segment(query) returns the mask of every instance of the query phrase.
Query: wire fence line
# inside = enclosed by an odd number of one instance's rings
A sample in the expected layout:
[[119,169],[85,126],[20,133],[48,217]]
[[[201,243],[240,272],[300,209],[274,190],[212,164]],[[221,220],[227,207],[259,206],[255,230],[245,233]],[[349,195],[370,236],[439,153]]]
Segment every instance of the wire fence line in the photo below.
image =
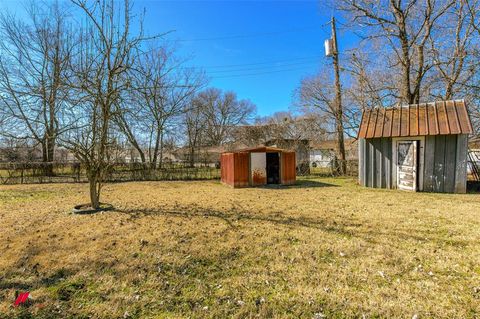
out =
[[[199,180],[213,180],[220,179],[221,175],[221,171],[219,165],[214,163],[210,164],[203,163],[192,166],[181,163],[167,164],[160,168],[151,168],[147,165],[140,163],[117,163],[110,166],[105,178],[105,182],[148,181]],[[88,181],[85,168],[80,163],[74,162],[52,162],[48,163],[42,162],[13,162],[11,163],[0,163],[0,184],[27,184],[50,183],[83,183]],[[309,177],[335,177],[340,175],[339,173],[340,161],[332,162],[316,167],[312,167],[307,163],[303,163],[297,166],[297,175]],[[358,172],[358,161],[346,161],[346,165],[347,169],[344,175],[352,176],[356,176]]]
[[[79,183],[88,181],[85,168],[80,163],[72,162],[53,162],[47,163],[30,162],[26,163],[0,163],[0,184],[21,184],[44,183]],[[106,174],[105,182],[143,181],[184,180],[208,180],[220,178],[220,169],[216,167],[200,164],[191,167],[182,164],[168,165],[161,168],[151,168],[147,165],[140,163],[117,163],[110,166]]]
[[[336,159],[331,160],[317,161],[311,164],[306,163],[297,166],[297,175],[301,176],[312,177],[332,177],[347,176],[354,177],[358,176],[358,160],[347,160],[343,161]],[[342,165],[345,169],[345,172],[342,173]]]

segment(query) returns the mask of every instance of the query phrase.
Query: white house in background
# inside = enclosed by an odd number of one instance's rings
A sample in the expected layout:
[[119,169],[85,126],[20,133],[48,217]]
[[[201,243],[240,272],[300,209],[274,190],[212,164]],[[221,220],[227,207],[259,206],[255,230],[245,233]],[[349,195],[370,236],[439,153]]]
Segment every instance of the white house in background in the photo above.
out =
[[[310,167],[330,167],[332,163],[335,158],[336,154],[335,148],[336,148],[336,140],[326,140],[324,141],[311,141],[310,146],[309,157]],[[353,139],[346,139],[345,142],[346,160],[354,160],[358,159],[357,148],[357,141]]]
[[317,167],[327,167],[331,166],[332,162],[335,158],[335,151],[330,149],[311,149],[310,152],[309,156],[310,166],[314,168]]

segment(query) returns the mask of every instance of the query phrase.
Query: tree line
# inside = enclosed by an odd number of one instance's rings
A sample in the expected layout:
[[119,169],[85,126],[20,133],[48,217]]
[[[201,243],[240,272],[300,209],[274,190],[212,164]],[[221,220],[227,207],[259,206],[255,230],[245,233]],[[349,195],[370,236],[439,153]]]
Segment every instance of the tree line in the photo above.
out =
[[53,2],[46,4],[32,1],[26,8],[26,18],[21,19],[7,12],[0,14],[0,132],[3,140],[41,148],[43,162],[54,162],[55,148],[60,147],[72,153],[85,167],[90,186],[91,207],[99,208],[101,190],[106,173],[111,165],[119,145],[127,143],[136,150],[145,166],[155,168],[162,165],[164,147],[174,139],[179,140],[188,146],[192,166],[198,146],[222,144],[231,127],[238,124],[245,124],[255,111],[255,106],[250,101],[238,99],[235,93],[207,87],[209,81],[201,70],[185,66],[186,61],[177,54],[174,46],[164,39],[165,34],[146,35],[143,28],[143,16],[133,12],[133,5],[127,0],[121,2],[110,0],[96,1],[72,0],[68,3]]
[[[123,144],[132,147],[147,168],[161,168],[165,150],[170,145],[184,145],[187,150],[190,165],[194,165],[196,154],[201,146],[214,146],[229,142],[244,124],[250,123],[256,108],[250,101],[238,99],[235,93],[208,87],[208,78],[201,69],[187,66],[186,60],[177,53],[174,45],[165,40],[167,34],[147,34],[143,28],[144,14],[133,13],[133,5],[128,1],[102,0],[98,1],[73,0],[69,2],[30,3],[22,19],[6,12],[0,13],[0,134],[2,143],[23,144],[41,149],[43,162],[53,162],[56,148],[67,149],[86,168],[89,181],[92,207],[98,207],[102,184],[105,175]],[[354,49],[339,48],[342,112],[340,129],[347,135],[355,137],[363,109],[448,99],[466,99],[476,131],[480,127],[477,106],[480,99],[480,79],[478,69],[480,61],[480,3],[476,0],[390,0],[384,1],[342,0],[336,2],[335,11],[341,15],[339,39],[351,32],[360,41]],[[340,138],[338,122],[339,112],[331,67],[328,62],[318,72],[302,79],[295,93],[294,104],[302,116],[277,114],[267,119],[257,119],[254,123],[270,130],[244,130],[245,140],[258,141],[273,136],[301,139],[308,136]]]

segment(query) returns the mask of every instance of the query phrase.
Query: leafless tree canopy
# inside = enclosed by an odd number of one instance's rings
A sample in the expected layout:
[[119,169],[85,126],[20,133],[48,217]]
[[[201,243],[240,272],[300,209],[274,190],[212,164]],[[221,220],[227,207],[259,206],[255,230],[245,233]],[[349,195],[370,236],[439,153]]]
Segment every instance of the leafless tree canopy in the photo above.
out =
[[192,68],[183,67],[183,61],[175,56],[175,51],[171,46],[156,43],[145,52],[137,52],[135,61],[133,66],[129,71],[130,86],[124,98],[116,104],[118,109],[115,118],[115,122],[133,147],[139,153],[142,163],[147,163],[152,167],[162,166],[164,145],[166,139],[170,137],[176,137],[177,129],[181,124],[181,115],[192,107],[191,102],[196,92],[205,85],[205,79],[202,73]]
[[1,102],[0,115],[0,132],[4,137],[33,142],[33,146],[40,145],[44,162],[53,162],[54,151],[58,136],[72,128],[67,96],[68,92],[65,80],[69,73],[68,67],[72,51],[72,45],[71,32],[66,22],[68,15],[68,10],[56,2],[46,8],[37,3],[32,2],[27,10],[28,20],[21,20],[5,12],[0,15],[0,76],[0,98]]
[[[0,138],[9,151],[2,156],[14,161],[25,160],[34,156],[36,149],[41,148],[42,162],[51,163],[66,149],[85,167],[90,185],[90,201],[93,208],[101,207],[100,198],[103,181],[120,154],[130,147],[134,161],[138,156],[145,170],[162,168],[165,151],[175,145],[186,145],[191,151],[191,161],[195,160],[194,154],[197,148],[205,146],[218,146],[228,141],[233,126],[248,123],[256,109],[250,101],[238,99],[234,93],[211,88],[201,92],[208,83],[202,71],[187,65],[186,60],[176,53],[175,46],[165,40],[162,34],[145,35],[142,26],[143,16],[133,12],[131,1],[102,0],[98,1],[73,0],[69,2],[33,3],[28,7],[28,19],[19,19],[8,13],[0,14]],[[16,151],[24,146],[34,151],[28,153]]]
[[228,142],[232,135],[235,126],[247,124],[254,114],[256,109],[255,105],[248,100],[239,100],[234,92],[223,92],[219,89],[209,88],[197,94],[193,100],[190,109],[185,112],[184,123],[186,131],[187,143],[189,150],[190,163],[193,164],[196,150],[199,146],[212,146],[221,145]]
[[[345,113],[343,117],[346,134],[355,135],[363,108],[385,107],[401,103],[419,103],[442,99],[465,99],[473,111],[479,100],[479,52],[480,46],[479,27],[479,1],[463,0],[411,0],[407,1],[397,0],[380,1],[358,0],[345,0],[336,2],[337,12],[342,13],[342,32],[351,33],[361,40],[355,49],[341,52],[343,94]],[[297,90],[297,102],[303,108],[318,110],[329,117],[333,115],[333,107],[332,72],[328,66],[321,69],[317,74],[305,77]],[[478,111],[471,113],[473,119],[477,118]]]
[[[441,99],[466,99],[477,131],[480,126],[480,111],[474,107],[480,103],[480,3],[476,0],[392,0],[382,1],[360,0],[340,0],[335,2],[339,20],[339,34],[353,33],[359,41],[356,47],[347,51],[339,48],[339,77],[334,73],[329,62],[317,72],[304,76],[293,96],[297,113],[278,113],[268,117],[254,120],[256,108],[251,101],[238,98],[234,92],[210,88],[204,72],[191,66],[178,52],[177,47],[160,34],[145,35],[142,26],[143,15],[134,12],[129,1],[102,0],[98,1],[72,0],[68,2],[31,3],[27,8],[27,18],[20,19],[6,12],[0,13],[0,142],[8,150],[3,157],[13,161],[27,160],[40,157],[43,162],[52,163],[60,153],[72,155],[85,166],[90,183],[91,205],[98,208],[104,177],[118,157],[128,151],[131,161],[138,161],[145,170],[160,170],[173,149],[184,148],[189,166],[194,166],[201,148],[223,147],[235,143],[258,144],[277,139],[301,140],[338,139],[344,135],[355,137],[362,110],[366,108],[390,106],[399,103],[415,103]],[[341,96],[335,95],[334,82],[339,78],[341,82]],[[340,100],[342,112],[338,112]]]
[[100,208],[100,194],[103,180],[111,162],[111,151],[114,144],[112,129],[113,118],[117,110],[115,106],[119,104],[123,95],[129,87],[128,72],[133,66],[133,53],[146,39],[143,35],[141,29],[135,36],[131,32],[131,8],[128,0],[122,4],[111,1],[91,2],[80,0],[72,0],[73,4],[83,13],[87,20],[86,25],[82,26],[70,65],[71,74],[68,79],[68,83],[75,108],[76,122],[76,129],[71,131],[62,138],[62,144],[73,152],[78,159],[85,165],[90,185],[91,207]]

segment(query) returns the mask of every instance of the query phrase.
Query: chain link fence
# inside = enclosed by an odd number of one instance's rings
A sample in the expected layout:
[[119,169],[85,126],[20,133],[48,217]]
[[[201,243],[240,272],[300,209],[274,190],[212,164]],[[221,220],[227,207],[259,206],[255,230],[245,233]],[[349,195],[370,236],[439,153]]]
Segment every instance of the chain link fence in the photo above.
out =
[[[153,169],[141,163],[119,163],[111,165],[107,172],[106,177],[106,182],[139,181],[187,180],[203,180],[220,179],[220,169],[214,165],[209,165],[199,164],[192,167],[182,164],[173,164],[158,168]],[[29,163],[0,163],[0,184],[21,184],[46,183],[87,182],[86,170],[81,164],[72,162],[62,163],[57,162],[49,163],[27,162]]]
[[[110,166],[106,176],[106,182],[145,181],[192,180],[209,180],[220,179],[221,175],[221,171],[218,164],[197,164],[192,167],[184,163],[168,164],[160,168],[153,169],[146,165],[141,163],[118,163]],[[38,162],[26,162],[24,163],[0,163],[0,184],[24,184],[47,183],[76,183],[88,181],[85,169],[80,163],[72,162],[54,162],[50,163]],[[345,174],[341,174],[341,167],[342,161],[327,161],[313,165],[308,162],[297,164],[297,175],[307,177],[321,177],[358,176],[358,160],[349,160],[345,161]]]
[[[309,163],[307,162],[297,165],[297,176],[316,177],[328,177],[349,176],[354,177],[358,176],[358,160],[347,160],[343,161],[337,160],[327,160],[323,161],[317,161],[313,163]],[[342,174],[342,169],[344,171]]]

